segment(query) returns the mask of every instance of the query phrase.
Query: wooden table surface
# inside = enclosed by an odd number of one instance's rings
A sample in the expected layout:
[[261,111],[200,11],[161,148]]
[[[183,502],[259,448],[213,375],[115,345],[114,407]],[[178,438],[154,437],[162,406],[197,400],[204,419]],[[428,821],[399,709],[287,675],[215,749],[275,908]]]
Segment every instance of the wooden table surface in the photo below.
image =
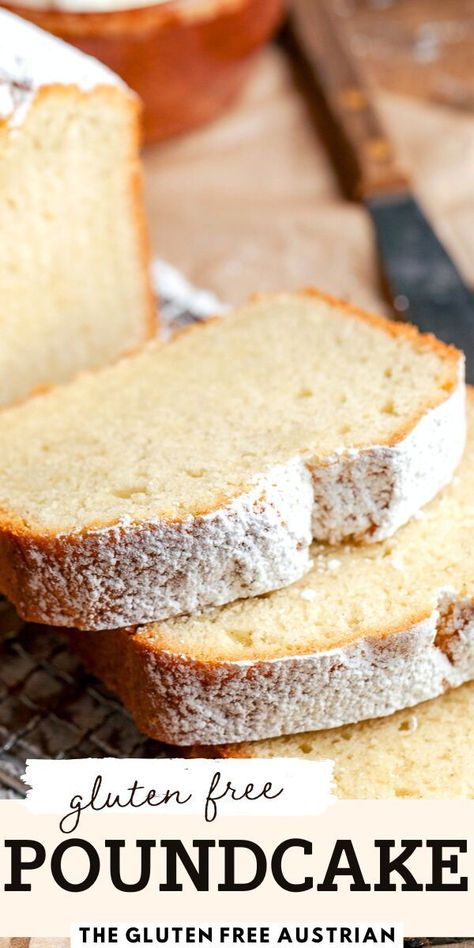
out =
[[374,80],[388,89],[422,97],[432,101],[467,110],[474,110],[474,73],[473,64],[474,26],[474,0],[335,0],[335,5],[350,36],[352,49],[361,62],[365,64]]

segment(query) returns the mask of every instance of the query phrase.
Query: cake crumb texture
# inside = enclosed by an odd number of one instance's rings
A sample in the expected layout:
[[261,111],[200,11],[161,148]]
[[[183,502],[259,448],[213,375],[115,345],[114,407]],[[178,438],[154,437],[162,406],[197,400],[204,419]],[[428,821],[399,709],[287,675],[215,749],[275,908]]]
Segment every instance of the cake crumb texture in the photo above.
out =
[[105,67],[6,11],[0,10],[0,257],[0,408],[21,400],[40,389],[69,380],[82,370],[99,367],[140,346],[156,329],[155,306],[150,283],[148,243],[144,213],[139,155],[140,107],[137,98]]

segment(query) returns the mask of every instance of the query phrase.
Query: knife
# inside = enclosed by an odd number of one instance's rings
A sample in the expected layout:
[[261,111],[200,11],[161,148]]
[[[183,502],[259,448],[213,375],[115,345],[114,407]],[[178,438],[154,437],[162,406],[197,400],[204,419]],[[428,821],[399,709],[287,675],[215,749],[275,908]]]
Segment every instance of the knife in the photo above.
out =
[[364,204],[372,219],[385,283],[396,315],[413,323],[423,332],[430,332],[446,342],[454,344],[466,353],[466,380],[474,384],[474,296],[439,239],[411,191],[409,179],[399,168],[389,139],[371,99],[370,90],[354,59],[336,18],[333,5],[325,0],[292,0],[291,9],[292,42],[303,61],[316,107],[324,106],[326,123],[330,120],[333,155],[351,196]]

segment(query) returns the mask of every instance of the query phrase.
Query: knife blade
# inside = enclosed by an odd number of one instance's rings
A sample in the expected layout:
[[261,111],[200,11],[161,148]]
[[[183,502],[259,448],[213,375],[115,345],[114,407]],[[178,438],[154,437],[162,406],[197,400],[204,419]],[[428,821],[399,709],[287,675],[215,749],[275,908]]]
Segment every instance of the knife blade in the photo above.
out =
[[331,6],[326,0],[293,0],[291,9],[292,43],[303,60],[310,93],[319,112],[324,107],[325,128],[335,163],[351,196],[364,204],[373,223],[384,282],[396,315],[413,323],[423,332],[429,332],[463,350],[466,356],[466,379],[474,384],[474,296],[447,252],[411,191],[409,179],[399,168],[390,141],[373,104],[370,90],[354,59]]
[[467,357],[466,374],[468,382],[474,383],[474,297],[467,287],[458,270],[430,225],[414,197],[409,194],[366,198],[365,204],[371,216],[387,282],[396,312],[416,325],[424,332],[431,332],[444,341],[453,344],[464,351]]

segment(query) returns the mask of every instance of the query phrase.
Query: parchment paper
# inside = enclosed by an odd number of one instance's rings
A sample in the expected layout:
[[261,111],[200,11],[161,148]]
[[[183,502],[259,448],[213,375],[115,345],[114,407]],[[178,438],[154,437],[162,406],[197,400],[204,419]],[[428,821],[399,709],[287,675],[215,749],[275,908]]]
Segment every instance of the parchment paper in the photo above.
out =
[[[373,309],[384,310],[370,223],[362,208],[343,199],[324,146],[310,121],[306,105],[296,87],[284,51],[274,47],[262,54],[242,98],[223,119],[182,139],[149,150],[145,156],[147,202],[154,252],[180,268],[194,282],[215,291],[220,298],[236,304],[258,290],[289,289],[311,284]],[[419,197],[445,242],[469,280],[474,282],[474,117],[468,113],[393,94],[379,93],[376,99]]]

